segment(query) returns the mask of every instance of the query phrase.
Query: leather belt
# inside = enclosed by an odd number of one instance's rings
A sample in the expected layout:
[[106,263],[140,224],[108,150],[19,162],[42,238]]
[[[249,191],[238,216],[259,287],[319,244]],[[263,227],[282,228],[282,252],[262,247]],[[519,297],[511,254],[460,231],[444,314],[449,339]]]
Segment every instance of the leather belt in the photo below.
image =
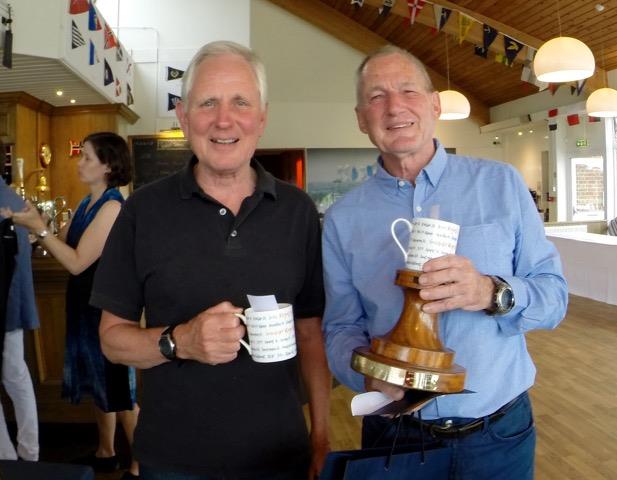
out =
[[483,428],[486,419],[489,424],[495,423],[504,416],[517,401],[521,399],[522,394],[509,402],[493,413],[487,416],[472,420],[466,423],[457,425],[441,425],[437,423],[429,421],[421,421],[411,415],[407,417],[409,424],[425,431],[438,438],[448,438],[465,436],[480,430]]

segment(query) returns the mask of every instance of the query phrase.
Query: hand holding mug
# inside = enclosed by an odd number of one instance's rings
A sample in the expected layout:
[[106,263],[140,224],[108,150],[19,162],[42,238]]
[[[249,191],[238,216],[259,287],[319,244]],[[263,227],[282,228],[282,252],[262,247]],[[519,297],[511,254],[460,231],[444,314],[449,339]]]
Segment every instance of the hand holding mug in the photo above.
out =
[[202,312],[185,324],[181,324],[175,329],[174,334],[177,344],[179,358],[192,359],[204,363],[214,365],[222,363],[227,363],[235,359],[240,348],[240,341],[245,333],[245,328],[236,315],[243,310],[226,301],[209,308]]

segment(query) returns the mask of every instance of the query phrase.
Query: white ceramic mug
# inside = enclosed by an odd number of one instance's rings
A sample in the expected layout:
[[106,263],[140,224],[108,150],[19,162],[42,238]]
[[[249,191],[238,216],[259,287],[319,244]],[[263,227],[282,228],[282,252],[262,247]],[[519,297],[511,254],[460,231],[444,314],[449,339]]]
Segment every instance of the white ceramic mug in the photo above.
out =
[[[411,222],[407,219],[401,218],[394,220],[391,226],[391,233],[393,238],[405,257],[405,264],[407,269],[421,271],[425,262],[431,259],[450,254],[455,254],[460,227],[456,224],[436,219],[415,217]],[[408,247],[407,251],[403,246],[396,235],[395,227],[400,221],[407,225],[410,234]]]
[[255,361],[263,363],[283,361],[294,357],[297,353],[293,310],[291,304],[280,303],[277,310],[263,311],[255,311],[251,308],[246,309],[244,314],[236,314],[246,325],[250,342],[240,341]]

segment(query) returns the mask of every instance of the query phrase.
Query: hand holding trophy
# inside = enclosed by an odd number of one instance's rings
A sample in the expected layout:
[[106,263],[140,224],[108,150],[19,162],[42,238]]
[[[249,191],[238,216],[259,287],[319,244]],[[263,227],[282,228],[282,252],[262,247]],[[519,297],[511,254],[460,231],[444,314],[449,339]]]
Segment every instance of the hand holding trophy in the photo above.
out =
[[[396,243],[405,256],[405,268],[397,270],[395,283],[404,288],[404,305],[398,321],[394,328],[384,336],[372,338],[370,347],[360,347],[354,350],[352,357],[352,368],[362,374],[403,388],[428,392],[417,405],[422,406],[428,398],[442,394],[459,393],[464,391],[465,369],[454,363],[454,352],[444,347],[439,336],[439,315],[424,312],[422,308],[426,301],[420,298],[420,287],[418,279],[422,272],[422,267],[427,260],[449,254],[455,253],[459,230],[458,225],[440,220],[428,218],[415,218],[410,222],[402,217],[392,222],[391,233]],[[395,232],[395,227],[400,222],[406,223],[410,232],[409,249],[404,249]]]

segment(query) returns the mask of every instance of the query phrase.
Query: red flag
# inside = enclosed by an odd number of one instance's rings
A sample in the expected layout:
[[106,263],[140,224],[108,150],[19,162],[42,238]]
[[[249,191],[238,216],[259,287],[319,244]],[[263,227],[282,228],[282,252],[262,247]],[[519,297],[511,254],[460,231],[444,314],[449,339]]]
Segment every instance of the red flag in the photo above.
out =
[[105,34],[104,49],[107,49],[118,46],[116,39],[112,31],[109,26],[105,23]]
[[556,117],[558,113],[558,109],[552,109],[548,111],[548,117]]
[[567,121],[569,126],[578,125],[580,122],[579,115],[577,114],[572,114],[567,116]]
[[554,95],[557,90],[560,86],[560,84],[553,83],[549,83],[548,88],[551,93],[551,95]]
[[588,123],[592,123],[601,122],[601,118],[600,117],[588,116]]
[[413,25],[415,21],[416,17],[419,13],[419,11],[423,8],[425,4],[425,0],[408,0],[408,5],[410,13],[410,24]]
[[73,15],[87,12],[89,9],[89,1],[87,0],[70,0],[69,13]]
[[71,156],[80,155],[82,150],[83,146],[80,142],[75,142],[71,140],[69,140],[70,147],[70,151],[69,156]]

